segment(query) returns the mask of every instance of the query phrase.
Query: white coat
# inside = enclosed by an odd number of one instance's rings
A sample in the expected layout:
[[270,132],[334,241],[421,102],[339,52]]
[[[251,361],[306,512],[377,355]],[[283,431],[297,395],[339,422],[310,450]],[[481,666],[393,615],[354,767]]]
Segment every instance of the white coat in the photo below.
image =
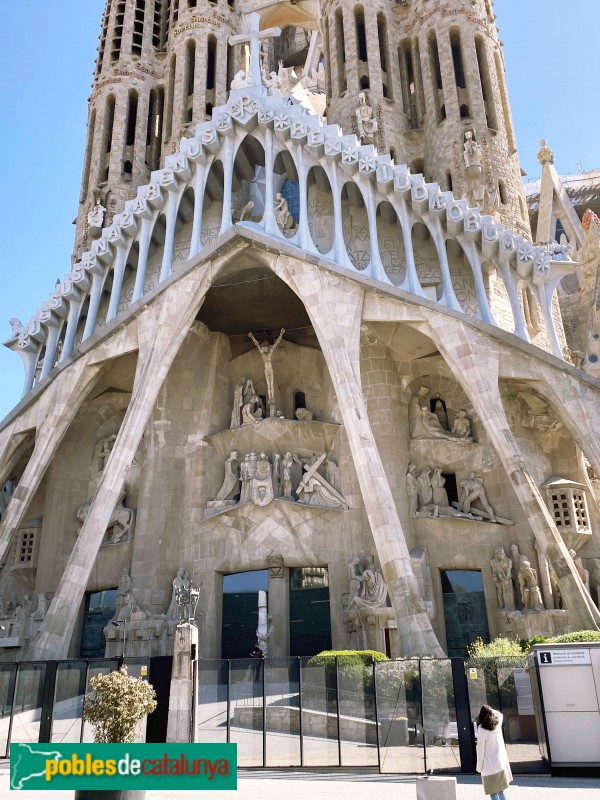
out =
[[494,711],[495,716],[499,719],[499,723],[493,731],[488,730],[480,726],[477,729],[477,764],[476,769],[482,776],[493,775],[503,771],[509,766],[509,761],[503,737],[502,730],[503,715],[499,711]]

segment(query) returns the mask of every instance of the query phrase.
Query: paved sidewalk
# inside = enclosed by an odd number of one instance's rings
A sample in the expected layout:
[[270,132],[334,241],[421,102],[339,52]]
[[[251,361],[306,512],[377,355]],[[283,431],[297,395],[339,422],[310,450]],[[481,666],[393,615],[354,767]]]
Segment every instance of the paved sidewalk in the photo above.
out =
[[[415,776],[380,775],[376,771],[360,770],[339,770],[331,771],[309,770],[261,770],[239,770],[237,792],[223,791],[181,792],[171,791],[147,791],[146,800],[190,800],[195,797],[205,800],[302,800],[363,800],[367,797],[376,800],[416,800]],[[518,776],[507,792],[507,800],[595,800],[600,797],[600,779],[575,779],[553,778],[549,776],[523,777]],[[13,797],[17,800],[72,800],[74,793],[53,791],[13,792],[9,790],[9,761],[0,761],[0,799],[7,800]],[[474,776],[457,776],[457,800],[485,800],[480,779]]]

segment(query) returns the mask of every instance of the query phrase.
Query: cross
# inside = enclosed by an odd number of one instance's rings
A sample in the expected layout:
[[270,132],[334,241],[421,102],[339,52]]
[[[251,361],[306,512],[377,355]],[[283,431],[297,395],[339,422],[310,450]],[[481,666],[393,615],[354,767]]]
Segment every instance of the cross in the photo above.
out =
[[246,28],[246,32],[242,34],[230,36],[228,41],[231,46],[248,43],[250,47],[250,74],[246,76],[249,81],[250,85],[258,86],[262,86],[260,55],[261,40],[277,37],[281,35],[281,29],[277,27],[260,31],[260,14],[253,12],[244,18],[244,28]]

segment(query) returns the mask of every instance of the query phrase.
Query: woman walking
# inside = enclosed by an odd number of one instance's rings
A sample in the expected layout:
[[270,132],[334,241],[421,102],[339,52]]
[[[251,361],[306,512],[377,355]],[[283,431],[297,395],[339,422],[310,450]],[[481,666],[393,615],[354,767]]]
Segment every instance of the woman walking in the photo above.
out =
[[512,780],[512,774],[502,732],[503,715],[488,705],[484,705],[481,709],[477,721],[477,770],[482,776],[483,786],[485,794],[491,796],[491,800],[505,800],[504,791]]

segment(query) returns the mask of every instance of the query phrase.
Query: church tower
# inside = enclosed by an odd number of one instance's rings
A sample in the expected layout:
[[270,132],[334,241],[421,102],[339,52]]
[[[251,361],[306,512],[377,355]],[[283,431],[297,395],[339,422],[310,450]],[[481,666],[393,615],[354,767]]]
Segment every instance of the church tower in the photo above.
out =
[[372,140],[380,152],[390,152],[396,163],[407,163],[413,173],[422,173],[427,181],[438,182],[442,190],[451,190],[456,197],[467,197],[472,205],[494,215],[524,235],[531,236],[506,85],[503,56],[491,0],[447,0],[443,4],[432,0],[378,0],[368,3],[351,0],[324,0],[322,23],[327,62],[328,92],[328,120],[342,125],[345,132],[355,130],[360,91],[364,92],[378,126]]
[[[103,19],[89,110],[87,140],[77,222],[75,252],[79,253],[98,236],[102,227],[110,224],[113,214],[123,209],[124,200],[134,197],[138,187],[150,181],[152,171],[159,169],[164,163],[164,156],[175,151],[181,138],[193,124],[209,118],[213,106],[225,103],[232,65],[228,64],[228,37],[237,30],[238,17],[232,0],[107,0]],[[87,216],[98,206],[90,221]]]

